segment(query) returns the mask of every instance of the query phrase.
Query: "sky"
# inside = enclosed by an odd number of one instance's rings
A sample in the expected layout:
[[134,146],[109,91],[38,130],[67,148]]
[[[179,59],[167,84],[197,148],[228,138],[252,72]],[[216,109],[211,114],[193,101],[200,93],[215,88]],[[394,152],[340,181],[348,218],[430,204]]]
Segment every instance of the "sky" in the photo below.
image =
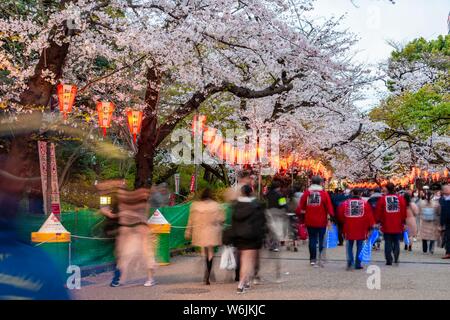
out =
[[[387,0],[315,0],[315,10],[310,14],[316,18],[346,15],[341,27],[356,34],[360,39],[359,43],[354,47],[357,52],[356,59],[367,64],[375,64],[387,60],[392,50],[387,41],[391,40],[395,42],[404,44],[418,37],[423,37],[428,40],[437,38],[440,34],[447,34],[447,18],[450,11],[450,0],[395,0],[395,5]],[[369,99],[357,103],[360,108],[366,110],[376,105],[380,98],[380,93],[386,92],[381,82],[367,93]]]

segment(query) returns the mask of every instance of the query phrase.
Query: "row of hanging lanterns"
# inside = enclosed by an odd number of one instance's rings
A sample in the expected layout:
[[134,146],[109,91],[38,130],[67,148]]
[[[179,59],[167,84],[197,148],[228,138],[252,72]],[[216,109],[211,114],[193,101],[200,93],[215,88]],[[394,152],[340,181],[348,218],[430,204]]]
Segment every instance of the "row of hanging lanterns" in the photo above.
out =
[[[449,170],[446,168],[441,171],[443,172],[437,172],[431,173],[427,170],[422,170],[416,167],[413,167],[409,175],[400,177],[394,177],[390,179],[385,179],[380,181],[380,186],[385,186],[390,182],[394,184],[399,186],[406,187],[409,185],[414,188],[415,179],[422,179],[426,182],[441,182],[439,181],[447,182],[449,177]],[[366,182],[359,183],[355,183],[349,184],[349,188],[374,188],[378,186],[378,184],[373,182],[372,183]]]
[[[259,146],[254,147],[249,150],[238,148],[224,140],[222,136],[218,134],[218,130],[214,128],[205,125],[206,119],[205,115],[195,115],[194,117],[192,126],[194,135],[201,133],[203,133],[202,142],[207,147],[210,154],[217,157],[220,161],[226,161],[230,164],[240,164],[242,165],[253,164],[263,156],[265,150]],[[282,170],[285,168],[297,166],[301,170],[310,171],[315,175],[319,175],[323,177],[327,180],[331,178],[331,174],[320,161],[312,160],[301,160],[295,159],[292,155],[287,158],[281,158],[277,156],[270,159],[272,164]]]
[[[77,86],[61,83],[57,85],[57,92],[60,110],[63,115],[64,120],[67,120],[67,114],[71,113],[77,92]],[[110,128],[112,123],[112,118],[115,107],[113,103],[108,101],[97,101],[96,106],[98,117],[98,125],[102,129],[104,138],[106,135],[106,129]],[[143,115],[142,111],[134,110],[126,110],[128,127],[133,138],[134,143],[136,143],[137,135],[140,134],[142,123]]]

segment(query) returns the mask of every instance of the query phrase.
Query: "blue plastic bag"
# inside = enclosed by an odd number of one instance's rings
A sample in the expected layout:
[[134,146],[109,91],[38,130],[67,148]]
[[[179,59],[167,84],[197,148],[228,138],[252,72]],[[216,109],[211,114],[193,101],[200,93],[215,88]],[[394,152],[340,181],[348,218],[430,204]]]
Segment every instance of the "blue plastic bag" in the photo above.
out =
[[403,234],[404,240],[405,245],[409,245],[408,246],[410,245],[409,234],[408,230],[405,230]]
[[331,248],[336,248],[338,245],[339,240],[338,235],[338,230],[335,224],[333,224],[327,229],[326,240],[326,248],[333,249]]
[[379,232],[376,228],[370,235],[368,239],[364,242],[361,252],[359,256],[359,259],[362,263],[367,264],[371,262],[372,252],[372,248],[379,236]]

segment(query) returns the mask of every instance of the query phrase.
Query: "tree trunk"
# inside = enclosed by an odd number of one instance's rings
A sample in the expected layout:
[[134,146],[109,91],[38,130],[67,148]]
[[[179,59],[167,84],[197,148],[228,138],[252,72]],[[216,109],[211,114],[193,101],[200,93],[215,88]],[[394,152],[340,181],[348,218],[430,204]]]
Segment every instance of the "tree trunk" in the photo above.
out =
[[159,97],[159,93],[161,82],[161,76],[156,68],[149,68],[147,72],[147,87],[145,99],[146,107],[144,110],[144,120],[143,118],[141,133],[138,142],[138,151],[135,158],[136,166],[135,188],[148,187],[152,185],[154,164],[154,157],[156,153],[156,148],[158,143],[157,128],[157,108]]

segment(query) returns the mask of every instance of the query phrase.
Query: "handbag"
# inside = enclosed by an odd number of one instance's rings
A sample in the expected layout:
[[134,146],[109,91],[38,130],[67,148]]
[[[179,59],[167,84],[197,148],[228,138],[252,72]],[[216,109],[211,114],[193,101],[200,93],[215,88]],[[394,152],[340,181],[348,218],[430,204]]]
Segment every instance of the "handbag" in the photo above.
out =
[[368,240],[365,240],[361,251],[359,256],[359,260],[363,263],[367,264],[371,262],[372,254],[372,249],[373,245],[377,240],[379,236],[379,232],[376,228],[370,235]]
[[220,264],[220,269],[225,270],[234,270],[236,267],[236,261],[234,255],[234,248],[231,246],[224,246],[221,257]]
[[335,224],[333,224],[327,229],[326,240],[326,248],[333,249],[331,248],[336,248],[338,245],[339,240],[338,237],[338,232],[337,228]]

